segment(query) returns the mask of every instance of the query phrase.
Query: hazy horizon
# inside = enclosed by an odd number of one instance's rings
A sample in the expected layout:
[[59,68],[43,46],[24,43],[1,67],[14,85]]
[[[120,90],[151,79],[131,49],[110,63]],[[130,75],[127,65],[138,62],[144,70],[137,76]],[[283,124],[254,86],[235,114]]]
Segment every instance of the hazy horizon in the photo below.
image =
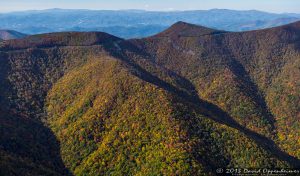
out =
[[0,14],[16,13],[21,12],[41,11],[54,10],[72,10],[77,11],[75,10],[80,10],[85,11],[83,10],[90,11],[136,11],[155,12],[178,12],[197,11],[205,11],[217,10],[221,10],[240,11],[255,11],[267,13],[274,14],[300,14],[300,12],[273,12],[261,10],[255,9],[247,9],[243,10],[235,9],[217,8],[205,9],[200,9],[182,10],[156,10],[138,9],[94,9],[76,8],[47,8],[45,9],[37,9],[19,10],[14,11],[2,12],[0,10]]
[[208,2],[204,2],[203,0],[191,0],[187,1],[179,0],[166,0],[162,2],[158,0],[121,0],[112,0],[109,2],[102,0],[87,0],[83,2],[79,0],[64,0],[63,2],[59,0],[51,0],[53,1],[45,0],[9,0],[11,1],[0,0],[0,13],[6,13],[22,11],[35,10],[60,9],[66,9],[75,10],[79,9],[90,10],[129,10],[133,9],[135,10],[158,11],[180,11],[203,10],[219,9],[238,10],[255,10],[267,12],[272,13],[300,13],[300,1],[288,0],[283,1],[281,0],[266,0],[262,1],[258,0],[247,1],[233,0],[212,0]]

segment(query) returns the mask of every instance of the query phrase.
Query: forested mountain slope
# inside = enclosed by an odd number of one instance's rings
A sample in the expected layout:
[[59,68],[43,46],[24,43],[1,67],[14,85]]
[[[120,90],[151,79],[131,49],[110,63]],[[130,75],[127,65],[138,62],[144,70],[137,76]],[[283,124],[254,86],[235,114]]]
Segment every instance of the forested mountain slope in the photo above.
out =
[[0,174],[5,175],[175,175],[215,175],[216,168],[287,168],[300,166],[299,115],[299,49],[300,22],[276,28],[242,33],[230,33],[179,22],[160,34],[148,38],[136,40],[125,40],[103,33],[56,33],[30,36],[23,39],[5,41],[0,44],[0,128],[1,132],[0,141]]
[[[208,29],[203,27],[198,27],[198,33],[194,32],[191,36],[189,30],[195,26],[181,22],[180,22],[171,27],[177,32],[172,35],[165,34],[165,32],[149,38],[140,40],[133,40],[140,48],[153,56],[154,62],[176,72],[191,81],[195,86],[199,96],[203,99],[215,104],[228,113],[238,122],[242,125],[250,129],[268,137],[272,137],[286,150],[291,154],[299,158],[299,133],[299,114],[300,110],[299,93],[299,66],[300,24],[299,22],[284,26],[270,29],[238,33],[221,33],[217,32],[210,35],[202,33]],[[190,28],[185,27],[190,25]],[[178,29],[183,29],[179,32]]]

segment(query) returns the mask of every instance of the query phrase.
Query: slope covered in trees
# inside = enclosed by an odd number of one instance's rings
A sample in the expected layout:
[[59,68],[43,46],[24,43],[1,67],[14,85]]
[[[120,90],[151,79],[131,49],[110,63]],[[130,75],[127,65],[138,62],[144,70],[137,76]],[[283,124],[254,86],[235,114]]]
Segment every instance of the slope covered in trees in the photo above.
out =
[[[292,155],[299,158],[300,143],[299,142],[299,90],[299,60],[300,22],[280,27],[264,30],[239,33],[219,33],[211,35],[203,35],[203,31],[208,29],[198,26],[198,33],[191,36],[189,31],[186,32],[186,27],[181,26],[190,25],[180,22],[172,27],[176,30],[181,27],[183,35],[166,36],[164,32],[153,37],[133,42],[137,43],[145,50],[153,55],[156,63],[161,64],[190,80],[195,86],[200,97],[215,104],[231,115],[240,124],[267,137],[270,137],[275,140]],[[193,24],[189,29],[194,28]]]
[[81,175],[215,175],[216,168],[287,168],[300,166],[299,115],[299,49],[300,22],[276,28],[242,33],[229,33],[180,22],[163,32],[152,37],[135,40],[125,40],[103,33],[57,33],[32,36],[22,39],[3,42],[0,46],[0,118],[1,122],[0,153],[1,158],[0,169],[2,175]]

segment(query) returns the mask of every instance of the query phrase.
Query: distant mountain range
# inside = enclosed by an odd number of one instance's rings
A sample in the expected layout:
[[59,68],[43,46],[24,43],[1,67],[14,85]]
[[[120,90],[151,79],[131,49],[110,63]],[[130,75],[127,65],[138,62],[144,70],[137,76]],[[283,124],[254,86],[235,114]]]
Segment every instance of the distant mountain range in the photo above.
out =
[[20,33],[16,31],[10,30],[0,30],[0,40],[6,40],[15,39],[22,38],[28,35],[21,33]]
[[[280,170],[289,168],[293,171],[300,167],[300,22],[268,29],[244,32],[228,32],[178,21],[166,30],[147,38],[126,40],[103,32],[68,32],[34,35],[19,39],[0,42],[0,176],[27,176],[44,175],[48,176],[119,175],[185,175],[189,176],[218,175],[232,175],[230,174],[217,174],[228,168],[244,168]],[[144,12],[119,12],[124,13],[146,13]],[[34,15],[39,12],[27,12]],[[66,25],[73,23],[66,21]]]
[[294,22],[300,19],[300,15],[288,13],[284,14],[277,14],[258,11],[254,10],[244,11],[240,11],[221,9],[186,11],[157,12],[153,11],[133,10],[122,10],[118,11],[104,10],[76,10],[54,9],[50,9],[48,10],[30,11],[16,12],[0,14],[0,28],[14,30],[28,34],[34,34],[67,31],[100,31],[105,32],[124,38],[131,38],[151,36],[165,29],[172,24],[178,21],[183,21],[221,30],[232,31],[242,31],[260,29],[282,25]]

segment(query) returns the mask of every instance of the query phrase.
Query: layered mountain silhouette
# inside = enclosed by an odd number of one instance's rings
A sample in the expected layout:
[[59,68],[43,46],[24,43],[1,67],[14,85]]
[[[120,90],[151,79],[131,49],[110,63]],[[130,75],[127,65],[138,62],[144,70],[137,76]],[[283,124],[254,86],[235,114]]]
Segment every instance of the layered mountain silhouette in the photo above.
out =
[[253,10],[244,10],[244,11],[224,9],[199,10],[181,11],[155,11],[133,10],[95,10],[73,9],[47,9],[45,10],[34,10],[6,13],[2,13],[0,17],[0,25],[2,28],[15,30],[27,34],[36,34],[53,32],[74,31],[80,31],[84,32],[91,31],[99,31],[106,32],[113,35],[124,38],[140,38],[156,34],[166,29],[171,25],[179,21],[183,21],[216,29],[230,31],[242,31],[262,29],[283,25],[298,21],[300,18],[300,14],[286,13],[279,14]]
[[16,40],[10,40],[0,43],[0,122],[0,175],[216,175],[216,168],[300,168],[299,118],[300,76],[300,22],[274,28],[245,32],[229,32],[212,29],[182,22],[178,22],[166,30],[154,36],[141,39],[125,40],[105,33],[95,32],[73,32],[36,35]]
[[0,40],[4,40],[17,39],[22,38],[26,36],[26,34],[20,33],[16,31],[10,30],[0,30]]

